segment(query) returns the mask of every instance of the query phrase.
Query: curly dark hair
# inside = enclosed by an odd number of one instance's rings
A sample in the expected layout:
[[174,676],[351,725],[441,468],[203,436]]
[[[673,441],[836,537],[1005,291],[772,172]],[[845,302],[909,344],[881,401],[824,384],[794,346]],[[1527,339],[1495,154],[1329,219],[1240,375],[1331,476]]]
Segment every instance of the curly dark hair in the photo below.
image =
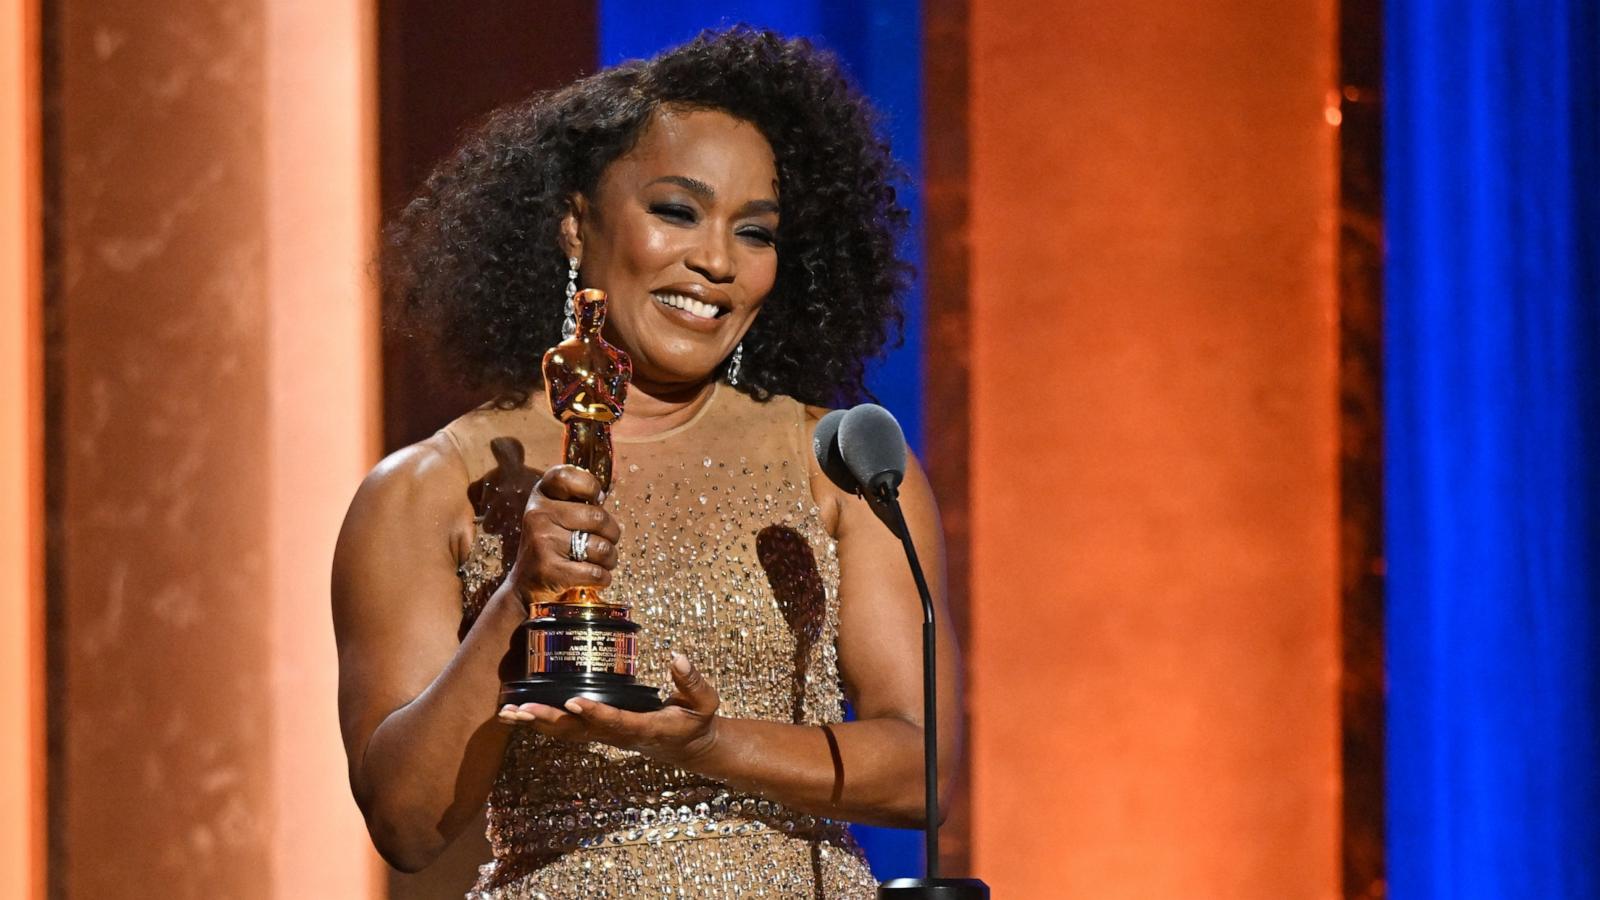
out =
[[434,350],[469,388],[492,390],[506,403],[520,402],[539,382],[542,351],[558,341],[566,268],[558,228],[574,194],[593,195],[605,167],[632,148],[654,112],[663,106],[720,110],[757,126],[774,150],[782,202],[776,283],[746,337],[738,387],[760,399],[777,392],[811,404],[836,405],[862,398],[865,364],[902,330],[901,298],[912,272],[895,251],[908,219],[893,186],[900,173],[877,129],[875,114],[832,55],[799,40],[741,26],[702,35],[646,61],[632,61],[492,113],[434,172],[386,231],[382,262],[394,325],[432,340]]

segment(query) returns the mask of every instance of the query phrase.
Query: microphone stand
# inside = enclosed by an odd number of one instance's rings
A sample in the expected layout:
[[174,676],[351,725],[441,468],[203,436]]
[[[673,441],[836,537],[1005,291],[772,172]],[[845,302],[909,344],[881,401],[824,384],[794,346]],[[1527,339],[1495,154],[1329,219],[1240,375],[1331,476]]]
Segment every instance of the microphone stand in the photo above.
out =
[[898,499],[898,487],[893,477],[879,476],[864,492],[870,503],[900,540],[917,587],[922,606],[925,793],[925,877],[921,879],[893,879],[879,885],[879,900],[989,900],[989,888],[979,879],[941,878],[939,874],[937,739],[937,707],[935,607]]

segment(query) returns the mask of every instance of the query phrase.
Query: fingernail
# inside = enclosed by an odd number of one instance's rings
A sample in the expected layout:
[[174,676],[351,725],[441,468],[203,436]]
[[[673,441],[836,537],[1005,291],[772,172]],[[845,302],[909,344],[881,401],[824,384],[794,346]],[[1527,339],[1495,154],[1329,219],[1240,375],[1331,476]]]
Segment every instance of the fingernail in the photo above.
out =
[[672,654],[672,667],[682,674],[688,675],[692,667],[687,657],[675,650]]
[[583,709],[577,698],[574,698],[567,701],[564,705],[565,709],[576,714],[581,714]]

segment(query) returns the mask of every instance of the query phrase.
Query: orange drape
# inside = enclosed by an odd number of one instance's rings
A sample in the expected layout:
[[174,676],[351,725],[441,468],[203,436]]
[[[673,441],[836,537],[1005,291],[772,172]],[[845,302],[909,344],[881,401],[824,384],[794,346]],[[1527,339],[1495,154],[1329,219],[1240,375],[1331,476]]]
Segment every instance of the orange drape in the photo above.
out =
[[989,0],[971,5],[972,369],[972,589],[971,684],[973,868],[1003,897],[1319,898],[1337,895],[1337,783],[1335,133],[1324,115],[1336,52],[1332,0],[1249,0],[1223,5],[1140,0],[1060,4]]

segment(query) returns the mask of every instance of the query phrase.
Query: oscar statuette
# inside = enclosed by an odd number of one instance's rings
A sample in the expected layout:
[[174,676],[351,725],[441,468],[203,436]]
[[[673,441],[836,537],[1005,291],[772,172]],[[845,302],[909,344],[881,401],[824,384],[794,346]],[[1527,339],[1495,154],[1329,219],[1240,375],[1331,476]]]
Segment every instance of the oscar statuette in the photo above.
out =
[[[638,624],[629,619],[629,606],[605,599],[595,587],[571,588],[553,599],[532,601],[528,618],[519,629],[512,650],[523,677],[502,683],[499,704],[538,703],[560,708],[571,698],[582,697],[630,711],[652,711],[663,707],[658,690],[635,681]],[[626,353],[606,342],[600,335],[606,312],[606,293],[588,288],[574,295],[575,333],[545,353],[542,369],[552,413],[564,426],[563,463],[585,469],[599,481],[603,493],[610,490],[614,462],[610,428],[621,416],[633,365]]]

